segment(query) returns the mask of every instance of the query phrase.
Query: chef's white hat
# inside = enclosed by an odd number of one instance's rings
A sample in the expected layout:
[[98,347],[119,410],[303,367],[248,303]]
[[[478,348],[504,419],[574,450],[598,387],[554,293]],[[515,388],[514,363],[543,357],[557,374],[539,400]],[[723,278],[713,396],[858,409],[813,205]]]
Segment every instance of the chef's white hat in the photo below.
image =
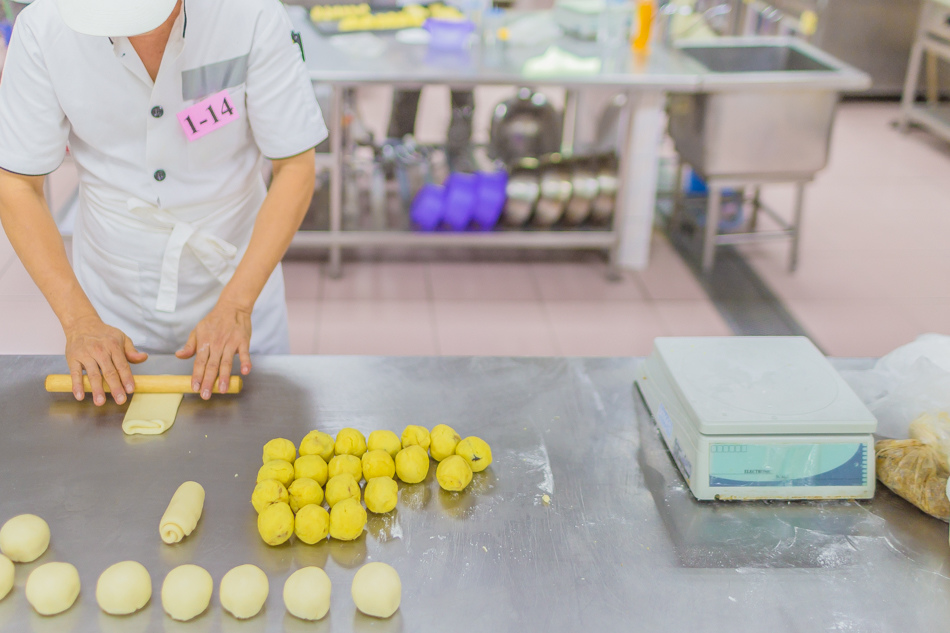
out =
[[170,15],[178,0],[56,0],[59,11],[65,23],[72,29],[80,33],[88,35],[117,37],[139,35],[158,28]]

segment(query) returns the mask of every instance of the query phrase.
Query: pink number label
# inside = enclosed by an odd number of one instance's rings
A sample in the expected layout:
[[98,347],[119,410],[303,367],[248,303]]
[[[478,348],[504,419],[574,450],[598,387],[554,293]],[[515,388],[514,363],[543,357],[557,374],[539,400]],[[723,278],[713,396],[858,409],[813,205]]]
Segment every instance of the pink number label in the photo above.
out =
[[179,112],[177,117],[188,140],[193,141],[238,119],[239,113],[226,89],[210,96]]

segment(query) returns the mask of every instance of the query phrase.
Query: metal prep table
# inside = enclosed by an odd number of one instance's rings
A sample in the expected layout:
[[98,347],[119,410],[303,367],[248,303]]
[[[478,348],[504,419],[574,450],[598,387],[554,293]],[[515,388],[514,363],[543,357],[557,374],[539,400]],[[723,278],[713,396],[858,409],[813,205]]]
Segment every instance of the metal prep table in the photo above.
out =
[[[598,44],[564,37],[551,43],[582,57],[602,56],[602,70],[596,75],[571,75],[528,78],[520,72],[525,61],[546,51],[548,44],[483,50],[477,44],[466,54],[439,53],[430,57],[427,46],[402,44],[390,36],[381,35],[386,47],[382,55],[375,58],[355,58],[344,53],[315,31],[304,8],[287,6],[294,28],[300,32],[312,81],[332,85],[333,93],[330,111],[325,114],[330,130],[330,153],[321,155],[330,170],[330,231],[299,231],[293,240],[294,247],[318,247],[330,249],[331,275],[340,274],[341,248],[364,246],[437,246],[600,249],[610,252],[613,264],[638,269],[647,266],[655,203],[660,146],[664,128],[665,93],[697,90],[702,67],[680,53],[657,44],[647,59],[637,59],[626,44],[606,55]],[[342,226],[342,124],[343,96],[345,89],[372,84],[412,87],[433,84],[448,84],[457,88],[481,85],[555,85],[566,88],[570,93],[585,89],[612,89],[627,95],[626,105],[620,117],[620,140],[619,187],[613,223],[607,230],[466,232],[462,233],[427,233],[396,231],[343,231]]]
[[[632,386],[639,359],[384,358],[366,357],[260,357],[240,397],[185,398],[175,425],[165,436],[125,438],[120,429],[122,410],[114,405],[97,408],[43,392],[43,376],[66,368],[62,357],[0,357],[0,401],[3,405],[0,447],[0,521],[25,511],[42,515],[52,526],[52,548],[35,563],[17,566],[15,590],[0,604],[0,631],[74,632],[99,631],[569,631],[944,631],[950,615],[950,553],[947,524],[928,517],[880,486],[873,502],[699,503],[692,499]],[[463,434],[481,435],[493,445],[494,464],[459,495],[442,492],[431,475],[425,483],[401,487],[399,505],[391,517],[372,517],[365,535],[353,543],[290,544],[270,549],[259,540],[249,499],[264,442],[278,435],[298,441],[309,429],[401,429],[407,424],[451,423]],[[267,572],[272,588],[263,614],[241,623],[222,611],[215,591],[210,610],[191,623],[179,624],[164,616],[159,600],[160,584],[169,569],[185,562],[203,565],[217,582],[231,566],[253,562]],[[153,600],[141,613],[119,618],[101,614],[94,600],[96,578],[107,566],[123,559],[139,559],[153,575]],[[24,598],[25,577],[39,563],[68,560],[78,568],[84,584],[77,605],[59,617],[35,616]],[[356,614],[348,588],[355,569],[369,560],[394,564],[403,580],[402,607],[391,620],[379,621]],[[307,565],[324,566],[333,583],[332,607],[324,621],[310,625],[285,614],[281,598],[283,582],[294,570]],[[186,478],[200,481],[208,491],[204,514],[195,532],[176,547],[161,544],[156,526],[172,493]],[[141,370],[162,373],[189,371],[190,364],[159,356]]]
[[928,69],[928,94],[926,103],[919,105],[915,104],[921,71],[926,55],[940,61],[950,61],[950,0],[924,0],[919,15],[916,37],[911,51],[901,104],[899,128],[906,132],[911,123],[919,125],[945,141],[950,142],[950,107],[939,102],[939,92],[935,84],[934,71]]

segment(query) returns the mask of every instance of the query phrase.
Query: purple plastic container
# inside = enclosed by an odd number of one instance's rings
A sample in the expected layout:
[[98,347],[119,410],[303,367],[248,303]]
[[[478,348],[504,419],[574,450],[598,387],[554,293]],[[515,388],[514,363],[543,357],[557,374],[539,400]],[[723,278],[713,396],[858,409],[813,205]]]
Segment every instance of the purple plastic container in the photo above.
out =
[[478,177],[475,209],[473,215],[473,219],[481,230],[492,230],[498,222],[502,213],[507,198],[506,193],[508,174],[504,170],[494,172],[478,172]]
[[471,33],[476,29],[474,23],[469,20],[450,20],[434,18],[428,18],[422,27],[430,33],[429,47],[434,49],[455,50],[463,49],[468,47]]
[[410,218],[421,231],[434,231],[441,223],[443,218],[445,195],[445,187],[433,184],[426,184],[417,192],[410,209]]
[[471,222],[476,208],[478,176],[474,174],[456,172],[449,175],[445,182],[446,191],[443,208],[444,210],[443,219],[450,228],[457,231],[464,231]]

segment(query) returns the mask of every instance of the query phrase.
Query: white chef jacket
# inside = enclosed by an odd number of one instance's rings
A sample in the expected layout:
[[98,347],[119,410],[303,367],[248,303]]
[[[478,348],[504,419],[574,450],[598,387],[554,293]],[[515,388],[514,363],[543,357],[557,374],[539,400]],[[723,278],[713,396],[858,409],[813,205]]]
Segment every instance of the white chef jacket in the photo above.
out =
[[[328,135],[285,10],[278,0],[186,0],[173,28],[154,83],[126,37],[107,38],[79,34],[66,27],[53,0],[36,0],[18,16],[0,84],[0,168],[29,176],[51,173],[62,162],[68,145],[78,167],[80,184],[79,209],[73,240],[73,266],[80,283],[104,321],[123,330],[140,349],[170,353],[182,347],[192,329],[210,311],[246,249],[257,214],[266,192],[261,172],[262,155],[274,159],[290,157],[314,147]],[[252,352],[281,353],[289,352],[282,272],[279,265],[260,295],[252,314]],[[232,122],[189,143],[176,113],[226,88],[240,116]]]

